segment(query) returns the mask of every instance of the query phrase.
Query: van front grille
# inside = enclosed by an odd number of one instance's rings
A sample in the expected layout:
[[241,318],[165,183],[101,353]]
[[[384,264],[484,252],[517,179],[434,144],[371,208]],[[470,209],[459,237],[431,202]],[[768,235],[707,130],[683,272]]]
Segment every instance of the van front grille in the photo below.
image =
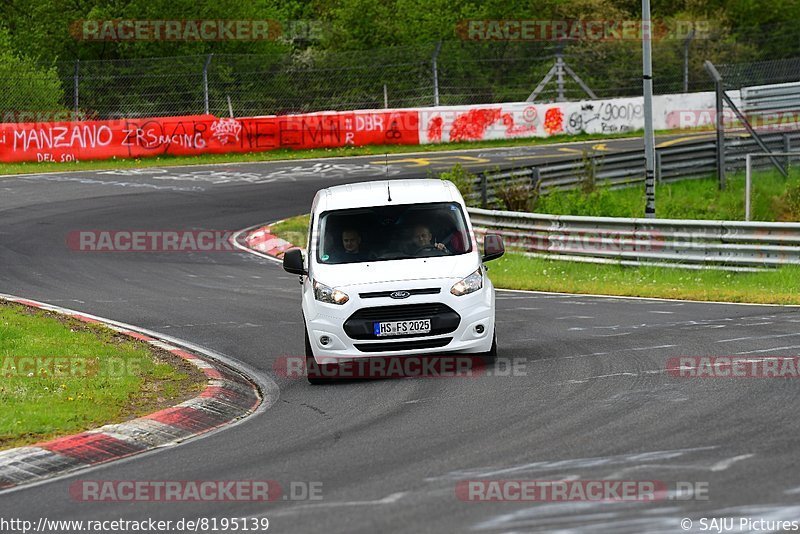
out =
[[441,288],[424,288],[422,289],[413,289],[405,290],[387,291],[371,292],[359,293],[359,297],[363,299],[372,298],[388,298],[397,291],[406,291],[410,296],[415,295],[423,295],[438,294],[441,292]]
[[344,330],[351,339],[362,340],[368,340],[387,339],[375,335],[374,323],[381,322],[426,319],[431,319],[431,333],[415,334],[404,336],[391,336],[395,338],[401,338],[429,336],[451,333],[457,329],[461,319],[458,313],[443,303],[424,303],[404,305],[370,307],[359,309],[344,322]]
[[431,348],[438,348],[443,347],[450,343],[452,337],[429,340],[405,341],[398,342],[376,343],[356,343],[355,346],[360,352],[378,352],[397,351],[418,349]]

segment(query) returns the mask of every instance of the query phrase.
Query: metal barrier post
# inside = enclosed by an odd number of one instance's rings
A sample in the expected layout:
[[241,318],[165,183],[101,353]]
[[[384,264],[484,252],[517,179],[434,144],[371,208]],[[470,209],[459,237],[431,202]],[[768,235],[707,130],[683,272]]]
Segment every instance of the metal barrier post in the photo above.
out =
[[790,166],[791,161],[791,157],[788,155],[791,151],[791,140],[788,133],[784,133],[783,137],[784,143],[784,150],[787,154],[785,167],[788,174]]
[[748,153],[746,156],[746,179],[745,202],[745,221],[750,221],[751,213],[751,187],[752,175],[751,170],[752,154]]
[[541,175],[540,170],[538,167],[533,167],[531,170],[531,174],[532,186],[535,188],[539,187],[539,183],[541,179]]
[[662,172],[661,168],[662,162],[662,154],[660,151],[656,151],[656,164],[655,171],[656,183],[662,183]]

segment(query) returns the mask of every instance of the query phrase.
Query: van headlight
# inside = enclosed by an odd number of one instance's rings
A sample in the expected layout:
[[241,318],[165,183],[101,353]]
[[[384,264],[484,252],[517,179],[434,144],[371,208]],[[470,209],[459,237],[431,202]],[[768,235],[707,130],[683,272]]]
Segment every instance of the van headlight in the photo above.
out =
[[345,293],[337,289],[332,288],[321,283],[315,280],[313,283],[313,288],[315,299],[322,302],[340,305],[344,304],[349,300],[349,296]]
[[450,293],[456,296],[462,296],[476,291],[481,289],[483,284],[483,277],[480,267],[477,270],[455,284],[451,287]]

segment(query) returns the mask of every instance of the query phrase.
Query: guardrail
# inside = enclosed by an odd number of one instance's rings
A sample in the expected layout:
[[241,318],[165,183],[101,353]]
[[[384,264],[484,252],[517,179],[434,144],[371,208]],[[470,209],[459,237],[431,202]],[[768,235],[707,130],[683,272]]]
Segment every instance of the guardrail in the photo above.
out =
[[[589,152],[585,156],[571,157],[536,166],[518,167],[485,171],[477,173],[472,192],[466,195],[468,202],[488,208],[497,200],[496,187],[525,184],[541,193],[576,188],[585,180],[592,179],[598,185],[608,184],[612,189],[642,184],[644,180],[644,149],[613,153]],[[710,132],[708,138],[657,149],[656,179],[660,182],[671,182],[691,178],[707,177],[716,174],[716,140]],[[746,155],[763,151],[753,139],[748,136],[726,138],[726,170],[745,170]],[[800,147],[800,131],[765,133],[762,138],[769,149],[775,152],[790,152],[793,147]],[[766,167],[771,164],[767,160],[753,161],[756,167]]]
[[529,256],[597,263],[611,263],[625,265],[651,265],[700,269],[707,268],[741,271],[753,271],[789,264],[800,264],[800,223],[749,222],[561,216],[468,208],[479,243],[487,231],[503,235],[507,250],[521,252]]
[[797,112],[800,108],[800,82],[767,85],[741,88],[741,100],[744,113],[750,116],[791,111]]

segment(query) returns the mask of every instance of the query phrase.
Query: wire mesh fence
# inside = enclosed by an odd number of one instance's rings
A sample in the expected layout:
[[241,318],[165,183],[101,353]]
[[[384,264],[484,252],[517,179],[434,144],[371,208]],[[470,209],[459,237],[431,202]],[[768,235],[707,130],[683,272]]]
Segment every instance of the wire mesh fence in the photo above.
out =
[[[479,42],[460,40],[355,52],[329,52],[310,48],[296,52],[255,55],[205,55],[127,60],[66,61],[54,65],[54,88],[47,87],[60,109],[80,118],[108,118],[206,114],[247,116],[318,111],[455,105],[533,100],[541,102],[641,95],[641,42],[629,41],[593,41]],[[713,84],[701,65],[706,57],[713,56],[729,84],[769,83],[800,80],[800,59],[738,64],[734,61],[751,58],[747,48],[730,39],[662,40],[653,43],[654,88],[657,94],[713,90]],[[0,91],[0,112],[29,110],[31,101],[22,90]],[[19,87],[36,84],[21,73],[13,82]],[[546,84],[542,83],[559,63],[564,66]]]
[[800,57],[743,63],[736,63],[716,65],[723,79],[726,89],[740,89],[744,87],[770,84],[793,81],[800,81]]

